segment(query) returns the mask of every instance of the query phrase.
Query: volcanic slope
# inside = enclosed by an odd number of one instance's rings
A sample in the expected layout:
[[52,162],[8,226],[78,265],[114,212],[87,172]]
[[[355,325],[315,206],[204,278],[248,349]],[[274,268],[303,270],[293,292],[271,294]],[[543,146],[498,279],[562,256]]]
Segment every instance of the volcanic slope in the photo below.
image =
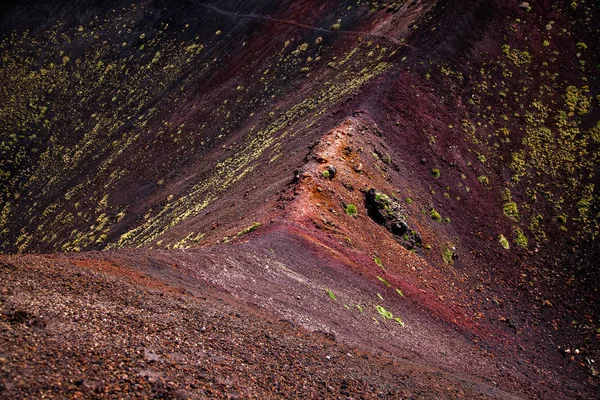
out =
[[5,5],[0,16],[2,40],[0,131],[0,250],[16,255],[0,257],[1,395],[9,397],[189,397],[598,398],[599,323],[598,318],[598,145],[600,141],[598,5],[592,2],[442,1],[433,2],[279,1],[243,1],[52,2]]

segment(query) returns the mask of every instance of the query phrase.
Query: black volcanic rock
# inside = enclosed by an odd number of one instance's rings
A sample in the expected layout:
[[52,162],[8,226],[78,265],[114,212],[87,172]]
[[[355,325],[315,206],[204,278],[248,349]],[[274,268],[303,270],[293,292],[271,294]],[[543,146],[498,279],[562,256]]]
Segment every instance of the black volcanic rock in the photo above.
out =
[[394,235],[395,239],[405,247],[410,250],[422,247],[422,239],[420,234],[415,230],[411,229],[407,222],[404,210],[396,200],[372,188],[365,193],[365,207],[370,218],[379,224],[383,226]]

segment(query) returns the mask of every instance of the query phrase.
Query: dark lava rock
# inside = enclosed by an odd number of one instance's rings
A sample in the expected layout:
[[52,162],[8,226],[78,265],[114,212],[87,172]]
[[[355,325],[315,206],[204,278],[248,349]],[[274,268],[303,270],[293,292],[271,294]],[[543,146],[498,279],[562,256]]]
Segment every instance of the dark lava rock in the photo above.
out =
[[301,171],[299,170],[295,170],[294,173],[294,175],[292,179],[292,183],[294,183],[294,184],[299,182],[301,178]]
[[333,179],[335,176],[337,172],[336,168],[334,166],[330,165],[328,166],[329,178],[329,179]]
[[396,240],[406,248],[410,250],[422,247],[422,239],[420,234],[409,226],[404,215],[404,211],[398,202],[383,193],[372,188],[365,194],[365,206],[368,214],[374,221],[383,226],[395,236]]

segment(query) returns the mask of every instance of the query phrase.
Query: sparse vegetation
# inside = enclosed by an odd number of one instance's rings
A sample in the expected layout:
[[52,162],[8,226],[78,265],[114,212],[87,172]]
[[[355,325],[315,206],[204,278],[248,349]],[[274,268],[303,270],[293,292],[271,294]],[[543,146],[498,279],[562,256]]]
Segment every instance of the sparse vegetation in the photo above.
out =
[[383,193],[379,192],[377,192],[375,198],[376,201],[384,205],[385,206],[389,207],[391,201],[389,197]]
[[533,57],[528,51],[524,50],[513,49],[507,44],[502,45],[502,50],[505,56],[509,58],[516,66],[521,66],[529,64],[533,61]]
[[[53,20],[29,28],[8,16],[0,38],[0,252],[86,251],[106,248],[144,248],[144,255],[157,249],[184,249],[232,242],[250,242],[199,250],[218,257],[230,257],[224,264],[232,274],[242,274],[233,264],[247,259],[234,253],[249,250],[264,257],[269,274],[279,265],[281,285],[303,281],[296,273],[312,272],[318,265],[299,270],[288,260],[297,261],[306,247],[261,251],[258,246],[277,243],[258,236],[266,228],[253,220],[271,221],[278,239],[313,235],[333,252],[319,255],[362,260],[371,285],[387,295],[371,293],[369,301],[359,287],[335,274],[341,302],[329,288],[330,276],[298,287],[326,292],[334,304],[321,295],[319,300],[338,312],[356,307],[368,317],[345,312],[358,324],[376,319],[376,329],[404,326],[387,308],[408,304],[397,284],[428,301],[431,294],[445,294],[427,306],[464,307],[459,313],[476,319],[502,316],[502,323],[533,320],[519,327],[519,335],[543,333],[548,325],[559,333],[582,328],[576,339],[600,334],[592,302],[597,295],[589,289],[599,233],[598,10],[593,0],[570,1],[544,8],[540,2],[495,3],[494,11],[468,6],[467,14],[477,17],[477,32],[460,32],[471,24],[456,24],[436,2],[349,2],[334,9],[298,7],[293,12],[276,12],[276,6],[253,10],[253,4],[231,9],[226,4],[186,4],[185,10],[200,10],[205,17],[187,15],[178,22],[181,9],[155,10],[154,1],[77,13],[77,26],[56,19],[62,13],[49,13]],[[447,34],[450,38],[464,37],[473,50],[454,58],[450,42],[446,58],[427,46]],[[593,345],[556,336],[559,345],[586,346],[564,371],[590,369]],[[556,371],[547,371],[568,396],[584,390],[585,385],[566,385]],[[522,301],[553,302],[537,321],[537,305],[528,316]],[[253,25],[270,22],[278,35],[248,35]],[[331,396],[339,396],[338,383],[326,382]],[[300,221],[307,230],[278,229]],[[552,293],[565,283],[569,296]],[[471,298],[470,289],[481,283],[481,293]],[[432,353],[433,361],[446,361],[439,351]],[[238,291],[272,295],[253,288]],[[538,366],[554,368],[541,357]],[[418,255],[402,251],[395,241]],[[0,266],[12,277],[10,265]],[[94,259],[96,252],[79,257]],[[310,18],[300,18],[310,8]]]
[[527,248],[528,244],[528,240],[521,229],[517,227],[514,229],[515,239],[515,244],[520,247]]
[[345,210],[346,214],[351,215],[349,216],[355,217],[358,213],[356,206],[353,204],[348,204],[345,208]]
[[510,245],[508,241],[505,236],[501,234],[499,237],[499,242],[501,246],[505,249],[510,249]]
[[515,220],[518,221],[519,219],[519,214],[518,207],[516,203],[512,201],[511,201],[504,203],[503,208],[504,214],[510,218]]
[[385,271],[385,268],[382,262],[379,257],[377,257],[377,256],[373,258],[373,260],[377,266],[378,266],[383,270]]
[[238,237],[252,232],[258,229],[261,225],[259,222],[255,222],[250,226],[239,232],[237,234]]
[[442,218],[440,214],[433,208],[432,207],[429,214],[431,218],[432,219],[437,222],[441,222],[442,220]]
[[454,255],[455,255],[454,251],[454,247],[450,245],[448,245],[444,247],[442,254],[443,261],[448,265],[452,265],[454,261]]
[[328,289],[326,289],[326,292],[331,299],[336,300],[337,300],[337,298],[335,294],[334,294],[332,290]]
[[489,185],[489,181],[488,177],[482,175],[477,178],[478,182],[485,186]]
[[390,287],[391,285],[386,279],[380,276],[377,276],[377,279],[386,286]]
[[385,319],[389,319],[388,320],[393,318],[393,314],[382,306],[378,305],[376,305],[376,309],[380,316]]
[[385,320],[393,320],[397,323],[402,327],[405,327],[405,324],[402,319],[398,316],[394,317],[393,313],[389,311],[384,307],[380,305],[376,305],[375,307],[379,315]]

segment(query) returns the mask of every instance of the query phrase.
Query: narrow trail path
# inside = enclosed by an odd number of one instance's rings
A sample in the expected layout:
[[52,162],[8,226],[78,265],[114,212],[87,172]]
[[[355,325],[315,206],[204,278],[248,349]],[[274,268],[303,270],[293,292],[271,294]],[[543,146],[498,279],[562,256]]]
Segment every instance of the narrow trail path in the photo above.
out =
[[257,19],[294,26],[305,29],[330,34],[362,36],[366,36],[389,40],[395,45],[405,47],[411,47],[410,45],[388,35],[370,32],[345,30],[334,30],[311,26],[292,20],[287,20],[275,18],[270,16],[252,13],[242,13],[226,10],[210,5],[199,2],[192,1],[192,3],[204,8],[221,14],[239,18]]

